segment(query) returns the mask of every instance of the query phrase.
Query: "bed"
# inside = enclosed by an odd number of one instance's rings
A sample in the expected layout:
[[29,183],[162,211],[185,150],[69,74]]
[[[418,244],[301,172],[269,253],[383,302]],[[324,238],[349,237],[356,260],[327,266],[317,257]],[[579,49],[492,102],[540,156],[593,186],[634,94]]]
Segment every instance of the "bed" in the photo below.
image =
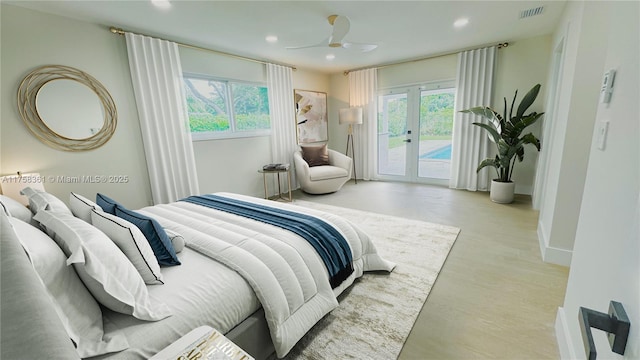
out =
[[319,219],[346,240],[350,255],[349,264],[352,269],[348,272],[331,270],[324,257],[303,236],[262,219],[248,218],[232,212],[227,208],[221,209],[193,200],[145,207],[135,212],[155,219],[163,228],[183,236],[187,247],[176,255],[182,265],[162,267],[163,285],[147,285],[148,294],[152,302],[166,305],[172,315],[158,321],[146,321],[101,307],[105,338],[125,337],[129,345],[128,349],[94,357],[98,359],[147,359],[197,326],[208,325],[217,329],[257,359],[265,358],[275,352],[277,357],[284,357],[303,335],[319,320],[339,304],[335,298],[352,284],[365,271],[392,271],[395,265],[379,256],[370,238],[355,225],[336,215],[296,206],[230,193],[216,193],[209,196],[222,203],[236,203],[254,208],[278,209],[286,214],[292,212]]

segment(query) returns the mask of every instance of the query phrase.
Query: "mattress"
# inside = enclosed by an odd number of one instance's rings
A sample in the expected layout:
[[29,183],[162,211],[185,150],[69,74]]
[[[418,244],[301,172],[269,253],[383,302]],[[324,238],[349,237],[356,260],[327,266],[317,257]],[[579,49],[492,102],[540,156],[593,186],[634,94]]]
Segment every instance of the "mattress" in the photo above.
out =
[[118,332],[124,333],[131,347],[125,351],[94,358],[98,359],[147,359],[195,328],[204,325],[210,326],[223,333],[227,332],[259,309],[260,304],[255,294],[249,285],[238,273],[215,261],[189,248],[185,248],[178,256],[183,265],[162,268],[165,285],[148,285],[149,293],[152,301],[160,301],[168,305],[174,315],[160,321],[154,322],[138,320],[131,316],[118,313],[102,308],[106,337]]

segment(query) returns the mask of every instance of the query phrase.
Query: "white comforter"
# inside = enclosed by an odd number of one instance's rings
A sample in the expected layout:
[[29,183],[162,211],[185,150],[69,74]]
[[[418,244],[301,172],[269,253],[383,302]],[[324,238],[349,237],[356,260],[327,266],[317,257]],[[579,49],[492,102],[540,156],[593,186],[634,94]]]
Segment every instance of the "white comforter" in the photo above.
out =
[[271,335],[278,357],[283,357],[315,323],[338,305],[336,296],[340,293],[365,271],[381,270],[391,271],[395,265],[381,258],[367,235],[354,225],[339,216],[310,209],[229,193],[217,193],[216,195],[297,211],[318,217],[331,224],[341,232],[350,245],[353,256],[354,273],[336,289],[331,290],[328,273],[320,257],[306,240],[290,232],[277,227],[224,212],[186,202],[180,202],[144,208],[140,211],[158,220],[162,226],[174,230],[184,236],[187,246],[224,264],[241,274],[252,287],[264,308]]

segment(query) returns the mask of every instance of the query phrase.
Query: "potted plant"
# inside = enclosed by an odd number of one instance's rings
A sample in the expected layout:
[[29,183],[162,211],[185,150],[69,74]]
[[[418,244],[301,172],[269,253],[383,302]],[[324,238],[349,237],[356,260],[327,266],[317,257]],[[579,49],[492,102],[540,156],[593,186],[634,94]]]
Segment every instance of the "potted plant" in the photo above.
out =
[[526,115],[525,113],[535,100],[540,90],[540,84],[536,84],[522,99],[515,113],[513,111],[518,91],[516,90],[511,106],[508,110],[506,98],[504,98],[504,111],[502,115],[489,107],[474,107],[460,112],[479,115],[489,120],[488,123],[473,122],[473,124],[486,130],[492,142],[496,144],[497,152],[495,158],[488,158],[482,161],[477,168],[477,172],[488,166],[495,167],[498,177],[492,180],[490,195],[491,200],[498,203],[509,203],[513,201],[515,186],[511,179],[516,162],[516,158],[520,163],[524,157],[524,145],[531,144],[540,152],[540,141],[532,133],[522,134],[525,128],[535,123],[544,113],[532,112]]

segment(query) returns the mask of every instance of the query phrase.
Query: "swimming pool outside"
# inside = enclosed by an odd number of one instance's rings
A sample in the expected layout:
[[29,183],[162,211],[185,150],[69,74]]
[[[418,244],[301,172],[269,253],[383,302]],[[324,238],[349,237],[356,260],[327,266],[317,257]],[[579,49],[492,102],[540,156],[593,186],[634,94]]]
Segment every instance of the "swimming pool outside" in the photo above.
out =
[[451,158],[451,150],[452,146],[453,145],[449,144],[442,147],[435,149],[429,151],[425,153],[420,155],[419,158],[423,160],[425,159],[444,160],[450,160]]
[[[418,178],[448,179],[450,174],[451,140],[427,140],[420,142],[419,147],[420,153],[416,159],[418,170]],[[407,145],[399,147],[390,148],[384,158],[378,157],[378,174],[385,176],[412,176],[404,173],[407,171],[407,153],[406,155]]]

